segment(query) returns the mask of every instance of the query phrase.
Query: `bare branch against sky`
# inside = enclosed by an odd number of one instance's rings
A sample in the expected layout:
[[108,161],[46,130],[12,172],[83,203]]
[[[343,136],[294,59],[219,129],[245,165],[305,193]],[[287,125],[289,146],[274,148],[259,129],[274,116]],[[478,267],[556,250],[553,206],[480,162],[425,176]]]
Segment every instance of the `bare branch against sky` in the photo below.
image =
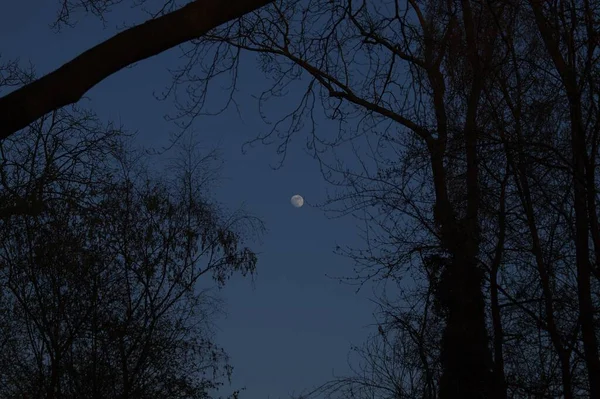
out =
[[3,139],[46,114],[61,107],[77,102],[88,90],[107,77],[136,62],[149,58],[176,46],[203,35],[215,27],[246,14],[271,2],[273,0],[239,0],[233,1],[205,0],[196,0],[173,12],[133,27],[118,34],[85,52],[51,73],[5,96],[0,99],[0,139]]

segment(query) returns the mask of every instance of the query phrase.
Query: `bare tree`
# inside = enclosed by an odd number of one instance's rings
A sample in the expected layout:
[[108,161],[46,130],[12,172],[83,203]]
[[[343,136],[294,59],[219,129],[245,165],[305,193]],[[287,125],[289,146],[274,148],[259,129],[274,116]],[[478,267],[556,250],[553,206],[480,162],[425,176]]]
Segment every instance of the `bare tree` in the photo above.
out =
[[[570,129],[570,139],[575,219],[575,245],[577,272],[577,286],[579,313],[586,366],[588,371],[591,397],[600,396],[600,355],[598,349],[598,339],[595,332],[594,311],[591,288],[591,276],[593,271],[590,261],[590,230],[596,247],[596,261],[597,265],[600,245],[596,204],[595,175],[595,161],[598,142],[598,131],[597,122],[590,126],[592,120],[598,121],[598,112],[593,105],[586,107],[582,103],[589,98],[593,101],[597,83],[592,76],[592,67],[595,63],[598,44],[598,26],[599,20],[597,6],[588,1],[569,2],[561,1],[545,6],[539,1],[529,1],[541,36],[558,74],[569,105]],[[590,142],[591,151],[587,151]]]
[[[440,365],[440,342],[444,321],[436,309],[434,288],[428,283],[430,277],[428,268],[415,267],[410,274],[413,284],[411,290],[400,290],[398,298],[391,300],[386,292],[378,294],[377,302],[376,323],[377,329],[361,346],[352,346],[348,358],[348,364],[351,370],[350,375],[335,377],[331,380],[296,397],[300,399],[321,398],[329,399],[348,398],[356,399],[371,398],[383,398],[387,399],[414,398],[434,399],[438,397],[438,385],[442,369]],[[388,281],[387,288],[395,288],[392,281]],[[401,286],[400,281],[395,282]]]
[[[225,71],[235,76],[239,63],[239,50],[255,53],[263,70],[275,83],[260,96],[261,112],[273,128],[257,139],[267,142],[278,140],[283,157],[294,133],[309,130],[308,147],[320,161],[326,179],[343,190],[329,205],[342,204],[339,214],[353,214],[364,226],[365,248],[340,249],[356,261],[357,280],[397,278],[424,266],[445,325],[440,350],[442,369],[438,386],[440,397],[557,397],[594,397],[598,333],[598,302],[594,297],[596,269],[587,262],[598,255],[586,243],[596,244],[596,161],[598,132],[597,81],[597,10],[592,2],[458,1],[314,1],[299,2],[280,1],[200,39],[195,52],[210,51],[223,56],[213,63],[192,56],[188,65],[176,75],[176,84],[192,83],[191,107],[183,109],[182,115],[199,115],[207,101],[207,84]],[[297,106],[271,120],[267,105],[270,99],[298,94]],[[339,132],[328,136],[316,123],[320,115],[339,122]],[[352,157],[359,167],[349,167]]]
[[[52,120],[42,119],[32,127],[5,140],[0,147],[2,158],[2,192],[5,204],[20,198],[24,205],[12,212],[5,212],[0,223],[1,243],[0,304],[5,323],[1,332],[0,397],[55,398],[208,398],[232,372],[225,352],[215,344],[211,331],[211,322],[220,305],[210,286],[221,287],[233,273],[250,274],[255,272],[256,256],[243,242],[262,230],[260,221],[241,212],[227,216],[204,195],[215,176],[213,169],[215,154],[200,156],[197,147],[187,147],[176,160],[168,175],[154,176],[140,161],[140,156],[123,144],[124,136],[120,131],[100,126],[90,113],[71,113],[61,110],[53,113]],[[212,275],[214,285],[205,280]]]
[[[283,1],[267,8],[258,16],[245,18],[240,26],[231,25],[204,37],[202,41],[209,46],[228,45],[258,53],[276,84],[262,96],[277,95],[307,72],[306,89],[298,107],[274,125],[273,133],[285,122],[290,128],[282,137],[286,144],[290,134],[301,129],[303,118],[313,114],[318,99],[327,115],[340,120],[341,128],[366,133],[384,124],[398,131],[398,141],[405,141],[404,136],[413,136],[427,152],[427,166],[431,172],[430,188],[434,199],[432,209],[419,209],[419,215],[437,238],[446,287],[451,287],[451,295],[444,297],[446,326],[444,331],[441,358],[443,370],[439,387],[441,397],[492,397],[495,393],[492,357],[488,345],[482,284],[483,275],[478,264],[480,237],[479,219],[481,198],[479,183],[479,158],[477,153],[481,132],[479,117],[480,99],[495,55],[494,50],[498,35],[489,10],[468,2],[448,3],[410,1],[406,4],[344,1],[309,1],[304,4]],[[451,141],[460,142],[461,157],[453,170],[448,158],[455,153],[449,147]],[[318,147],[320,139],[314,135],[312,144]],[[196,96],[202,96],[202,85],[198,84],[200,91]],[[355,117],[358,127],[350,122]]]
[[[267,142],[277,140],[283,157],[294,133],[309,130],[307,146],[318,159],[327,181],[341,188],[325,209],[355,216],[364,227],[365,248],[338,248],[356,261],[356,275],[350,279],[361,283],[371,278],[398,282],[401,300],[410,310],[386,302],[381,334],[367,344],[356,377],[337,379],[313,393],[357,397],[598,397],[599,283],[600,236],[597,218],[597,157],[600,128],[598,86],[598,6],[588,1],[401,1],[307,0],[303,2],[281,0],[189,42],[189,62],[176,72],[170,94],[184,83],[192,101],[180,104],[181,116],[191,119],[206,112],[209,85],[229,72],[234,94],[241,51],[253,52],[274,84],[260,96],[261,114],[270,123],[269,99],[298,94],[298,101],[286,114],[276,115],[271,130],[257,139]],[[5,215],[36,217],[38,197],[27,192],[20,203],[7,202]],[[318,115],[339,122],[339,130],[331,136],[317,126]],[[101,16],[108,1],[65,2],[65,8],[94,4],[93,12]],[[417,284],[417,297],[403,295],[411,284]],[[358,161],[358,168],[350,168],[348,160]],[[419,279],[406,277],[420,272]]]

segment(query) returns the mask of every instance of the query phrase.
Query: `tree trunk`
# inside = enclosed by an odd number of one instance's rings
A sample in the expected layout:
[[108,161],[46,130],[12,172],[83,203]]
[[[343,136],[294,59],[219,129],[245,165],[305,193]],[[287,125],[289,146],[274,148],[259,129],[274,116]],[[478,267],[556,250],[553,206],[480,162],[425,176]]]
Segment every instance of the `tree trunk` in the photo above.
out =
[[445,329],[443,334],[441,360],[443,371],[440,383],[439,399],[461,398],[470,399],[495,397],[493,369],[493,364],[488,345],[488,336],[485,323],[485,313],[483,296],[481,290],[481,274],[477,268],[474,258],[456,254],[451,265],[452,269],[447,276],[453,290]]

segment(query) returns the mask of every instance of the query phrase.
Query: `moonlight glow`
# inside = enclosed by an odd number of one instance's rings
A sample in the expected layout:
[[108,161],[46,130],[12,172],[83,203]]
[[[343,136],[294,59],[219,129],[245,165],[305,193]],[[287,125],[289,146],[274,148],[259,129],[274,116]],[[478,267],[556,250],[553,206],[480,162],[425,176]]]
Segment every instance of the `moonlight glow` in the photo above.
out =
[[302,207],[304,203],[303,197],[299,195],[295,195],[291,197],[291,201],[290,201],[293,206],[297,208]]

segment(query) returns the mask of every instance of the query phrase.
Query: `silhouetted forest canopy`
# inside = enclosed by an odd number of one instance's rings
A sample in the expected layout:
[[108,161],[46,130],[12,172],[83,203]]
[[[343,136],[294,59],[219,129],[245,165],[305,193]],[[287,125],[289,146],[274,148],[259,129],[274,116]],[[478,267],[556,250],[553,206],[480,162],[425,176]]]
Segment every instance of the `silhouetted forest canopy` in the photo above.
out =
[[[209,170],[211,156],[193,156],[165,176],[156,176],[144,169],[118,129],[101,124],[90,111],[64,106],[76,102],[90,87],[127,65],[181,44],[186,56],[167,95],[177,104],[182,129],[209,116],[215,107],[212,90],[230,90],[225,107],[234,107],[240,68],[258,68],[272,83],[256,96],[268,132],[255,140],[274,144],[283,162],[290,139],[303,138],[333,193],[322,208],[330,216],[357,217],[364,246],[336,248],[357,265],[344,281],[359,284],[372,280],[382,286],[378,296],[377,331],[349,357],[354,372],[306,390],[301,399],[600,398],[600,227],[598,218],[600,121],[600,2],[592,0],[320,0],[232,1],[200,1],[159,3],[144,30],[171,18],[207,7],[201,30],[173,28],[169,40],[154,31],[145,36],[146,52],[127,58],[125,49],[106,56],[108,68],[78,69],[77,62],[61,73],[36,80],[13,62],[2,64],[0,84],[18,89],[0,98],[0,200],[1,268],[0,397],[57,398],[204,398],[225,381],[230,370],[225,354],[210,337],[209,319],[217,304],[191,287],[206,272],[222,285],[232,273],[253,274],[258,257],[243,242],[263,225],[249,215],[227,213],[204,199],[193,170]],[[71,10],[79,9],[103,17],[119,0],[59,0],[59,24],[70,23]],[[283,101],[290,105],[290,113],[275,113],[270,104]],[[55,83],[74,90],[59,100],[53,91]],[[338,130],[320,129],[317,121],[324,118],[337,123]],[[191,309],[202,309],[195,324],[187,320]]]

